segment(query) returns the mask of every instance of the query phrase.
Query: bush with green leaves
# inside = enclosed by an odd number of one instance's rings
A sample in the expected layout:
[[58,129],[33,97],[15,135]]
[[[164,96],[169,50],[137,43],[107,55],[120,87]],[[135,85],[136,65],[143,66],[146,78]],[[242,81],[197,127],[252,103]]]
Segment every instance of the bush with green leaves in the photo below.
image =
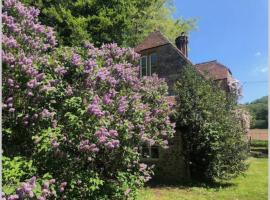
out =
[[[131,48],[121,48],[114,44],[107,44],[98,49],[88,42],[84,47],[70,48],[62,47],[57,49],[53,30],[40,24],[37,19],[39,11],[32,7],[26,7],[17,0],[5,0],[3,8],[3,49],[2,53],[3,63],[3,153],[5,157],[3,184],[5,188],[9,188],[2,197],[8,199],[98,199],[135,199],[137,189],[151,178],[151,167],[139,162],[140,158],[139,146],[143,143],[156,144],[165,147],[174,131],[174,126],[169,119],[170,107],[166,100],[167,88],[165,81],[155,76],[139,79],[138,55]],[[14,174],[13,165],[15,170],[22,169],[24,173]],[[18,166],[11,164],[20,156]],[[31,163],[32,170],[28,169],[26,163]],[[24,170],[19,163],[26,164]]]
[[247,145],[245,130],[241,123],[240,119],[235,116],[232,111],[237,107],[235,96],[226,94],[226,92],[217,86],[213,80],[207,80],[196,71],[193,67],[188,66],[183,69],[180,78],[175,87],[178,102],[177,107],[177,124],[180,128],[182,133],[184,148],[184,152],[186,161],[189,165],[192,179],[211,181],[218,179],[229,179],[240,174],[246,169]]

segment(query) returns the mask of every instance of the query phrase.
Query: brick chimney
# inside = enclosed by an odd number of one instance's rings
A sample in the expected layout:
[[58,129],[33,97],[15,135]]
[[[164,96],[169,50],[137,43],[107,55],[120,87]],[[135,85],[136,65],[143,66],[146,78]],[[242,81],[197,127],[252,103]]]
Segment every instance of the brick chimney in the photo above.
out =
[[175,43],[177,48],[187,57],[188,57],[188,37],[183,31],[180,36],[175,39]]

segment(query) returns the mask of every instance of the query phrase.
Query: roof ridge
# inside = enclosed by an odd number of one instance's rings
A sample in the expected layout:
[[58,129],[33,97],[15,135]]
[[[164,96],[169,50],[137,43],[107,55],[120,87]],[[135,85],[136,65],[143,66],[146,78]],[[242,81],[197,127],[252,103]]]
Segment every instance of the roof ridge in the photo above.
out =
[[194,64],[196,65],[207,64],[208,63],[215,62],[221,64],[216,60],[210,60],[212,61],[207,61],[199,63]]

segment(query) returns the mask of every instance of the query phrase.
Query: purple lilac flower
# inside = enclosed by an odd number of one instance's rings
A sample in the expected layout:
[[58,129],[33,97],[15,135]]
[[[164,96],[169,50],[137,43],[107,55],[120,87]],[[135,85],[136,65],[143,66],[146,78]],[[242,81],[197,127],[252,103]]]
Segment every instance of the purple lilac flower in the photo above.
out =
[[15,112],[15,108],[11,108],[10,107],[9,112],[13,113],[11,112]]
[[89,140],[85,140],[80,142],[79,150],[83,152],[98,152],[99,150],[95,144],[91,144],[90,145]]
[[50,110],[46,109],[42,109],[44,110],[40,113],[42,118],[48,118],[52,117],[52,113],[48,111]]
[[75,53],[72,55],[71,62],[72,64],[76,66],[82,65],[81,64],[81,59],[80,55],[79,55]]
[[54,149],[58,148],[60,144],[58,143],[56,139],[54,139],[53,141],[52,139],[51,145],[53,149]]
[[97,78],[104,81],[109,75],[111,73],[107,70],[109,69],[104,68],[100,70],[99,70],[97,74]]
[[111,98],[110,99],[111,95],[110,93],[106,94],[105,94],[103,98],[103,100],[104,104],[108,105],[112,103],[112,99]]
[[85,73],[89,73],[93,70],[92,69],[96,67],[97,65],[96,61],[91,59],[89,59],[85,61],[84,67],[84,71]]
[[36,77],[35,77],[38,82],[42,81],[44,77],[44,73],[39,73],[41,74],[37,74]]
[[93,100],[92,104],[89,105],[87,109],[88,113],[92,114],[98,117],[100,117],[104,116],[105,112],[104,114],[104,111],[102,111],[99,105],[99,97],[97,96],[95,96]]
[[57,67],[57,69],[56,67],[54,71],[60,76],[62,76],[66,74],[67,73],[67,69],[66,71],[65,67]]
[[65,94],[69,96],[71,96],[73,93],[72,87],[69,85],[68,85],[65,91]]
[[125,112],[127,108],[128,104],[128,103],[125,96],[123,97],[121,97],[119,101],[118,112],[121,114]]
[[29,80],[31,81],[27,82],[27,87],[31,89],[32,89],[38,86],[38,83],[36,79],[32,79],[34,80]]
[[113,137],[117,137],[118,136],[118,132],[115,130],[110,130],[109,133],[110,136]]

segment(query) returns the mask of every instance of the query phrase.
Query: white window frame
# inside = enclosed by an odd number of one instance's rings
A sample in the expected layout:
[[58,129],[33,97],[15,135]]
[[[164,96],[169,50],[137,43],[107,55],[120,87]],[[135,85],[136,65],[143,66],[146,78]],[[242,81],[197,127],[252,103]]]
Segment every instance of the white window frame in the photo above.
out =
[[[143,157],[140,159],[147,160],[159,160],[160,158],[160,150],[158,145],[152,145],[152,146],[148,144],[146,144],[146,145],[148,152],[149,157]],[[152,155],[152,147],[153,147],[157,148],[158,152],[158,156],[157,158],[153,158]],[[143,151],[142,153],[143,150],[143,147],[141,146],[140,146],[139,150],[140,148],[140,152],[142,155]]]
[[151,58],[153,54],[156,54],[157,57],[157,53],[155,52],[154,52],[150,54],[149,57],[149,64],[150,68],[149,66],[150,71],[150,75],[148,76],[152,76],[152,65],[151,61],[152,59]]
[[142,75],[142,59],[145,57],[146,59],[146,74],[145,72],[146,75],[144,76],[147,76],[148,69],[147,71],[148,63],[148,61],[147,63],[148,60],[148,56],[143,56],[140,58],[140,78],[144,77]]

